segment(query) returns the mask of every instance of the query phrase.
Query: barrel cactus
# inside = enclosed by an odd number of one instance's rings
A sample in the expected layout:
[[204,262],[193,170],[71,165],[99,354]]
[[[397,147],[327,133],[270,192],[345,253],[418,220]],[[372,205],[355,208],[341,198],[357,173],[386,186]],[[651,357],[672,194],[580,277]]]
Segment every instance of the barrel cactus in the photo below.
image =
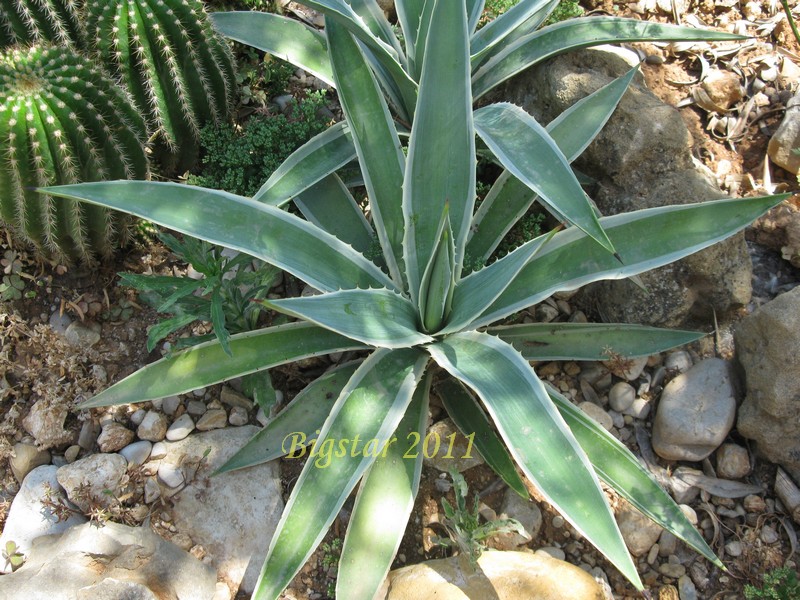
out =
[[40,48],[34,47],[10,49],[0,55],[0,218],[21,236],[31,242],[47,255],[69,263],[78,260],[91,263],[99,257],[106,257],[125,240],[128,230],[128,217],[97,207],[38,194],[32,188],[49,185],[108,179],[145,178],[149,169],[143,143],[146,135],[145,122],[126,94],[88,59],[61,47]]
[[165,168],[185,170],[193,165],[198,155],[200,129],[205,123],[224,121],[230,114],[235,83],[233,59],[227,44],[212,28],[202,3],[198,0],[91,0],[87,5],[87,29],[90,43],[101,64],[107,65],[130,90],[134,100],[146,117],[150,132],[155,134],[156,151]]
[[82,48],[86,42],[80,14],[80,3],[73,0],[0,0],[0,48],[7,48],[13,45],[51,43],[73,48]]

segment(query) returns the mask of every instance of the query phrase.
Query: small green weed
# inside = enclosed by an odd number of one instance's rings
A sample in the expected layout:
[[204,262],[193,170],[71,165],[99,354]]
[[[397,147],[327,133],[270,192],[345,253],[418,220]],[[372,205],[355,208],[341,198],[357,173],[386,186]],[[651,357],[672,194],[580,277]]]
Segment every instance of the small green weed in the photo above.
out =
[[746,600],[800,600],[800,582],[795,571],[789,568],[784,567],[768,572],[763,575],[764,588],[757,588],[749,584],[745,586],[744,593]]
[[465,479],[461,474],[453,470],[450,474],[454,484],[456,506],[454,508],[444,497],[441,501],[445,517],[442,523],[447,531],[449,538],[438,538],[434,540],[437,544],[454,549],[460,554],[464,554],[468,556],[472,565],[476,564],[485,547],[484,540],[498,534],[515,532],[525,536],[525,531],[522,525],[515,519],[500,519],[480,524],[479,505],[479,495],[475,494],[472,511],[467,510],[467,499],[468,487]]
[[9,565],[13,571],[14,571],[21,567],[24,561],[24,555],[19,550],[15,542],[11,540],[7,541],[2,553],[3,558],[5,559],[6,565]]
[[206,126],[201,133],[202,159],[203,167],[202,174],[189,177],[188,182],[193,185],[223,190],[239,195],[252,197],[280,164],[296,149],[311,138],[326,129],[328,122],[317,114],[324,105],[324,93],[315,91],[305,99],[293,104],[289,116],[281,114],[271,116],[253,115],[241,129],[227,124],[218,126]]

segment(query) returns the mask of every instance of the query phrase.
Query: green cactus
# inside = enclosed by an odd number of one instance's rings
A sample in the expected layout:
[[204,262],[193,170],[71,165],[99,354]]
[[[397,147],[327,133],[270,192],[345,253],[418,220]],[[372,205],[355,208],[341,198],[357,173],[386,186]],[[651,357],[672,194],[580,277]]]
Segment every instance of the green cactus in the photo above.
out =
[[235,81],[232,55],[225,41],[213,30],[202,3],[198,0],[92,0],[87,5],[87,29],[90,42],[101,64],[108,65],[128,88],[137,104],[145,115],[151,133],[156,133],[156,154],[167,170],[191,168],[197,159],[200,129],[208,122],[222,122],[230,115]]
[[34,191],[33,187],[104,179],[143,178],[147,177],[148,165],[144,149],[145,127],[144,120],[120,87],[86,58],[60,47],[45,49],[32,47],[11,49],[0,55],[0,218],[45,254],[69,263],[78,260],[92,263],[99,257],[106,257],[126,239],[128,218],[102,208],[42,195]]
[[75,49],[85,48],[85,35],[80,14],[80,3],[73,0],[0,0],[0,49],[4,49],[17,45],[27,45],[51,43]]

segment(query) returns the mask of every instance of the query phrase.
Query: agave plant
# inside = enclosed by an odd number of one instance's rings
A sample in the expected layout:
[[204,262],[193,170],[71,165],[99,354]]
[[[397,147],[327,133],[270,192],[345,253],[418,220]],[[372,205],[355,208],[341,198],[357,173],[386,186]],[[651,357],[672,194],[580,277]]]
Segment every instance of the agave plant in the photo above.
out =
[[[629,325],[583,324],[503,324],[504,320],[554,294],[598,280],[624,278],[667,264],[737,232],[785,196],[664,207],[599,218],[569,166],[609,118],[635,71],[590,95],[544,128],[519,107],[500,102],[472,110],[477,83],[494,77],[499,65],[473,77],[503,53],[488,31],[524,44],[527,37],[510,26],[530,24],[524,8],[474,34],[477,2],[442,0],[396,2],[413,60],[400,67],[398,49],[375,36],[384,35],[373,2],[308,2],[327,9],[325,38],[288,26],[282,34],[301,45],[303,39],[328,52],[330,79],[336,86],[347,121],[286,161],[266,194],[282,205],[293,195],[301,217],[264,202],[223,192],[169,183],[105,182],[48,188],[45,192],[127,211],[180,232],[250,254],[280,268],[319,291],[317,295],[268,301],[266,306],[295,318],[293,322],[229,337],[230,358],[218,341],[205,343],[147,366],[80,406],[86,408],[153,400],[313,356],[357,350],[359,359],[336,367],[311,384],[221,469],[230,471],[285,455],[287,435],[315,442],[273,537],[253,598],[276,599],[316,548],[351,492],[358,489],[340,560],[336,595],[341,598],[373,598],[398,549],[418,488],[423,453],[412,442],[425,439],[429,396],[436,392],[453,420],[493,469],[518,493],[527,497],[526,485],[517,470],[640,590],[642,584],[615,521],[601,481],[717,565],[721,563],[679,508],[622,444],[538,377],[531,360],[606,360],[608,348],[625,357],[649,355],[699,338],[699,334]],[[540,202],[566,224],[471,272],[463,266],[467,257],[488,257],[537,193]],[[476,137],[506,170],[479,209],[475,209]],[[368,194],[368,219],[334,172],[348,151],[357,157]],[[394,95],[386,84],[402,71],[407,86]],[[397,133],[402,110],[411,130]]]

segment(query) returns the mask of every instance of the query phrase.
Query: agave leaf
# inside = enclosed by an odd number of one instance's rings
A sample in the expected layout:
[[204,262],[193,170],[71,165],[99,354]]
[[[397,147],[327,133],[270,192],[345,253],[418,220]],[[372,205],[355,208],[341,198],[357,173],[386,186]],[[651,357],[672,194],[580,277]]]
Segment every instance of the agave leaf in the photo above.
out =
[[379,268],[340,240],[298,217],[274,207],[226,192],[170,183],[139,181],[118,181],[77,184],[42,189],[51,195],[86,201],[129,213],[182,233],[249,254],[289,272],[318,290],[325,291],[363,287],[396,287]]
[[482,59],[494,46],[499,44],[508,45],[522,35],[534,30],[545,21],[550,12],[557,6],[559,0],[523,0],[488,23],[472,36],[470,47],[473,65],[479,64]]
[[431,24],[431,16],[435,6],[435,2],[425,0],[419,19],[419,26],[415,36],[414,60],[410,64],[412,76],[415,80],[419,81],[424,61],[425,51],[429,32]]
[[268,308],[313,322],[351,338],[373,346],[389,348],[405,347],[429,342],[432,338],[417,331],[417,310],[407,298],[387,289],[371,289],[369,290],[347,290],[312,296],[266,301],[260,301]]
[[360,41],[372,50],[374,57],[390,75],[392,83],[397,87],[402,98],[403,106],[407,115],[413,115],[415,110],[417,91],[417,85],[409,76],[402,64],[402,59],[395,48],[374,35],[365,21],[350,5],[342,0],[303,0],[302,3],[319,11],[326,16],[326,27],[332,19],[348,30]]
[[397,15],[403,34],[405,40],[406,52],[410,63],[413,62],[414,49],[416,45],[417,32],[419,31],[421,17],[426,0],[395,0],[395,7]]
[[515,74],[550,57],[577,49],[609,43],[645,41],[727,41],[747,39],[741,36],[709,30],[661,24],[653,22],[611,17],[596,17],[594,18],[571,19],[544,28],[535,33],[522,37],[509,45],[496,47],[496,52],[477,69],[473,76],[473,93],[476,99]]
[[299,194],[294,199],[295,204],[308,221],[353,247],[358,252],[365,254],[372,248],[374,232],[360,208],[338,175],[333,173]]
[[388,21],[383,11],[375,0],[347,0],[354,11],[362,18],[364,23],[374,36],[390,46],[398,56],[401,63],[404,67],[407,66],[406,60],[403,50]]
[[466,0],[468,23],[468,32],[470,36],[475,32],[478,23],[482,15],[485,4],[485,0]]
[[436,392],[448,414],[458,428],[465,436],[473,435],[475,447],[486,462],[517,494],[526,499],[529,497],[525,484],[519,476],[513,461],[502,442],[492,428],[490,423],[479,403],[460,381],[452,378],[446,378],[436,382]]
[[688,544],[709,560],[723,568],[722,564],[697,530],[690,522],[672,498],[666,493],[626,447],[589,416],[571,403],[551,386],[546,385],[548,393],[590,460],[599,477],[641,512]]
[[663,329],[639,325],[623,324],[534,323],[487,328],[487,333],[494,335],[515,347],[526,359],[531,361],[574,360],[586,361],[607,360],[610,352],[626,357],[650,356],[695,341],[707,335],[700,332]]
[[294,197],[337,170],[354,160],[357,156],[349,128],[346,122],[342,121],[332,126],[314,137],[292,153],[273,173],[254,196],[254,200],[275,206],[280,206],[287,203]]
[[557,233],[548,244],[522,271],[493,304],[472,326],[477,327],[489,324],[539,302],[556,292],[574,289],[595,281],[626,278],[670,263],[698,251],[726,238],[747,226],[762,214],[788,197],[784,194],[757,198],[715,200],[697,204],[676,205],[642,210],[601,218],[600,222],[622,258],[622,263],[596,246],[593,240],[574,227]]
[[402,202],[405,220],[404,255],[409,288],[413,302],[417,302],[422,277],[438,243],[437,230],[445,205],[449,203],[449,216],[455,244],[456,279],[460,271],[475,197],[475,149],[467,57],[467,23],[464,3],[447,0],[430,0],[435,3],[431,17],[431,30],[437,33],[428,37],[420,87],[420,95],[413,125],[408,155]]
[[415,436],[424,440],[428,411],[428,386],[422,383],[417,389],[408,408],[393,437],[398,441],[388,447],[386,454],[378,457],[363,477],[355,502],[342,549],[337,577],[336,593],[339,598],[358,598],[372,600],[385,578],[401,542],[417,495],[422,467],[422,453],[418,452],[415,458],[408,457],[408,441]]
[[429,351],[439,365],[474,390],[481,399],[512,455],[524,473],[537,487],[551,504],[585,537],[596,547],[641,591],[643,586],[591,464],[526,360],[509,345],[494,337],[478,332],[465,332],[450,336],[429,347]]
[[296,20],[270,13],[251,11],[213,12],[210,17],[216,30],[231,39],[264,51],[305,70],[330,85],[334,85],[330,65],[327,59],[327,44],[324,36],[312,28]]
[[452,309],[445,327],[438,333],[447,334],[462,330],[483,312],[495,300],[553,235],[556,231],[529,241],[492,264],[458,281],[453,296]]
[[216,471],[217,474],[238,469],[244,468],[273,460],[286,454],[299,453],[299,447],[311,444],[315,440],[335,401],[361,362],[352,362],[340,366],[325,373],[303,389],[284,409]]
[[233,378],[305,358],[348,350],[363,349],[364,345],[309,323],[293,323],[255,331],[232,335],[229,340],[232,356],[227,356],[217,340],[200,344],[150,364],[96,395],[90,400],[79,405],[81,409],[141,402],[184,393]]
[[403,229],[402,192],[405,164],[405,157],[387,106],[370,69],[356,41],[348,31],[334,21],[327,24],[327,33],[331,52],[331,61],[339,89],[339,98],[352,131],[352,135],[368,194],[373,221],[392,278],[400,287],[404,283],[401,270]]
[[455,282],[454,274],[455,270],[453,235],[449,219],[447,204],[441,219],[437,236],[439,241],[420,283],[419,313],[423,329],[428,332],[438,331],[445,317],[451,309]]
[[313,552],[359,479],[382,451],[401,421],[422,376],[427,360],[423,353],[414,349],[377,350],[365,360],[342,391],[322,429],[312,457],[306,463],[288,501],[269,548],[267,558],[255,587],[253,600],[275,600]]
[[610,253],[614,253],[614,248],[599,223],[591,203],[572,172],[567,159],[547,132],[535,119],[519,107],[509,103],[499,103],[490,105],[475,111],[475,129],[493,153],[506,168],[539,195],[542,202],[551,207],[559,214],[593,238]]

